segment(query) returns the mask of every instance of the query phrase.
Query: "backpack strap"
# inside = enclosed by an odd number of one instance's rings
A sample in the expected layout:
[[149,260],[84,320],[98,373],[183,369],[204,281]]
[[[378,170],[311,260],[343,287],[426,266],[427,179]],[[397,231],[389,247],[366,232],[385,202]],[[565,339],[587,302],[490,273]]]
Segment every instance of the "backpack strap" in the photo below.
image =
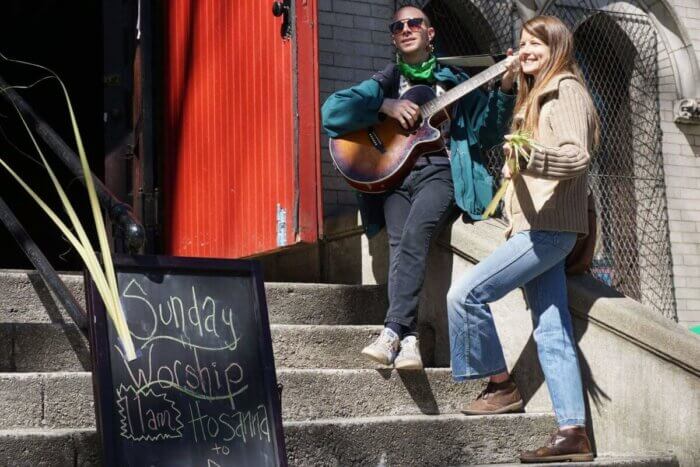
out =
[[399,68],[393,63],[389,63],[384,69],[374,74],[371,78],[379,83],[383,91],[385,97],[392,98],[398,97],[399,83]]

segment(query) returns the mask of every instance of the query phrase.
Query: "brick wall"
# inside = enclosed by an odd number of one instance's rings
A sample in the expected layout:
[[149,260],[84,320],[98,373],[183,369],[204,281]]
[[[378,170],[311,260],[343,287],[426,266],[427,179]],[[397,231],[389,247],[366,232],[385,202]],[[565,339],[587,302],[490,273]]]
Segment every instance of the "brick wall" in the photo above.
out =
[[[673,122],[673,102],[677,99],[676,88],[667,51],[662,50],[659,57],[660,99],[662,116],[663,152],[668,204],[669,222],[674,269],[674,278],[679,322],[685,326],[700,324],[700,125],[682,125]],[[675,13],[690,37],[698,61],[700,61],[700,0],[669,0]],[[700,92],[700,84],[696,91]]]
[[[384,67],[393,55],[388,28],[389,21],[394,11],[394,0],[319,0],[319,10],[318,17],[319,25],[320,97],[322,103],[334,91],[349,87],[368,78],[376,71]],[[327,147],[327,139],[324,133],[321,140],[322,146],[322,171],[324,212],[326,216],[332,216],[340,211],[355,208],[356,204],[354,192],[337,172],[332,164]]]

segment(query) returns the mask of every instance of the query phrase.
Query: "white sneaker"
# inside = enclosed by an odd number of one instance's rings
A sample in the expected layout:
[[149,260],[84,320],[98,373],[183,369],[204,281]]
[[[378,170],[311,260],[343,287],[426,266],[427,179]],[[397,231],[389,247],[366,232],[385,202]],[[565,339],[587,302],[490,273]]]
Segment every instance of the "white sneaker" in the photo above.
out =
[[378,338],[371,344],[365,347],[361,352],[364,355],[376,362],[386,365],[391,365],[396,357],[399,345],[399,337],[395,332],[388,328],[384,328]]
[[423,369],[423,365],[420,353],[418,338],[414,335],[409,335],[402,340],[400,344],[400,351],[394,361],[394,365],[396,369],[409,370],[418,370]]

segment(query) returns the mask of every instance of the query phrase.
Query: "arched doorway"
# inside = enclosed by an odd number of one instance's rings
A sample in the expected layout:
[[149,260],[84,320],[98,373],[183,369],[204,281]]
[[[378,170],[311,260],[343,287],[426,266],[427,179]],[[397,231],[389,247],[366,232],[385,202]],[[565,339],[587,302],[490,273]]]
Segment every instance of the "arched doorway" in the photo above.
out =
[[639,14],[605,11],[567,4],[553,3],[542,12],[559,17],[574,30],[576,54],[601,117],[602,129],[601,145],[592,162],[590,184],[596,198],[601,228],[600,242],[594,264],[594,275],[625,294],[646,304],[673,320],[676,316],[661,140],[657,69],[657,34],[647,16]]

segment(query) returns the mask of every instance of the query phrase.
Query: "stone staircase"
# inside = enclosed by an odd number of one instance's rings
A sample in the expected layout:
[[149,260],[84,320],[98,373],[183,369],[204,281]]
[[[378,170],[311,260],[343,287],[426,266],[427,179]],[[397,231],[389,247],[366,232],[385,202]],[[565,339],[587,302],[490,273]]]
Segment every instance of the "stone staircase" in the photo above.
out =
[[[401,372],[377,367],[358,357],[360,348],[379,333],[387,300],[382,286],[355,286],[271,283],[266,286],[278,379],[284,386],[282,397],[285,436],[290,465],[472,465],[516,462],[518,451],[538,445],[555,426],[550,413],[529,413],[499,416],[466,417],[459,414],[458,407],[475,396],[483,387],[483,382],[453,384],[447,367]],[[38,277],[21,271],[0,271],[0,466],[76,466],[99,465],[99,449],[95,427],[89,356],[86,340],[61,312]],[[655,466],[678,465],[675,457],[667,455],[599,457],[593,465],[618,466]],[[82,297],[82,277],[68,275],[63,278],[78,297]]]

